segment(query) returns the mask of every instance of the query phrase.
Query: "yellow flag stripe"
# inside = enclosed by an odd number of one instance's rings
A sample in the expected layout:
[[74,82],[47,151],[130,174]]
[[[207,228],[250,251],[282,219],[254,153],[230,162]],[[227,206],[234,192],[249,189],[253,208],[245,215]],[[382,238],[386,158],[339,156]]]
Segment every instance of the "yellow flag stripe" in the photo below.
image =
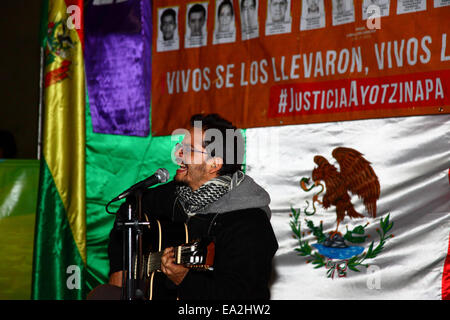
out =
[[[68,219],[74,239],[84,263],[86,263],[85,167],[85,81],[82,46],[76,30],[67,28],[66,24],[68,17],[66,12],[67,8],[64,0],[55,0],[49,2],[49,22],[55,28],[56,32],[48,35],[46,60],[51,61],[46,67],[45,73],[53,78],[45,81],[48,86],[45,90],[45,97],[46,115],[44,129],[44,140],[43,153],[66,211]],[[55,34],[71,37],[66,39],[66,43],[57,42]]]

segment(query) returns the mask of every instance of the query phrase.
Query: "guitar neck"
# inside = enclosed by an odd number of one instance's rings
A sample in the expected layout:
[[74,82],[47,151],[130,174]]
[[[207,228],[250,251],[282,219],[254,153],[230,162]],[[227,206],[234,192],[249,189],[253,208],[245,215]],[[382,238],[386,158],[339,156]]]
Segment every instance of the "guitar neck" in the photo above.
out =
[[[189,268],[195,268],[199,270],[212,270],[211,266],[213,265],[215,245],[212,241],[206,248],[205,252],[199,255],[199,249],[197,245],[193,244],[186,244],[174,247],[174,252],[175,264],[183,265]],[[158,252],[151,252],[144,256],[142,263],[143,270],[145,275],[148,276],[155,271],[161,271],[161,259],[163,254],[163,250]]]
[[[161,259],[163,254],[163,250],[158,252],[152,252],[145,256],[145,258],[143,262],[144,264],[144,269],[147,270],[147,275],[148,275],[155,271],[160,271],[161,269]],[[175,257],[175,263],[179,264],[181,263],[180,258],[181,257],[180,253],[182,246],[176,246],[178,247],[174,247]]]
[[163,254],[163,250],[159,252],[153,252],[146,255],[144,260],[143,262],[145,265],[144,264],[144,268],[147,272],[147,276],[152,273],[152,272],[161,270],[161,258]]

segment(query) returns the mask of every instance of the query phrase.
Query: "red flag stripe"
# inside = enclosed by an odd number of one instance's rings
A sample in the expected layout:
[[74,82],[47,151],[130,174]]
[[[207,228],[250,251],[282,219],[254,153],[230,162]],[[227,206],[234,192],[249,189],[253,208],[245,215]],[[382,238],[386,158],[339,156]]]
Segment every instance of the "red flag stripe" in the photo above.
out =
[[447,256],[444,265],[442,281],[442,300],[450,300],[450,235],[449,237],[449,244]]
[[84,49],[84,24],[83,26],[84,18],[83,16],[84,12],[84,7],[83,0],[65,0],[66,6],[68,7],[72,5],[75,5],[79,7],[80,9],[81,16],[80,18],[81,24],[81,28],[76,30],[78,34],[80,41],[82,45],[83,51]]

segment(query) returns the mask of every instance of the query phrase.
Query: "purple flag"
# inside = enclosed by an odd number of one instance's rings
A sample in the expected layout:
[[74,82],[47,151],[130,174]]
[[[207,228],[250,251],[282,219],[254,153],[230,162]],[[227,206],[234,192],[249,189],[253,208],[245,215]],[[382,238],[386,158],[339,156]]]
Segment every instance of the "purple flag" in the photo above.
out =
[[152,25],[151,5],[150,0],[129,0],[125,2],[97,5],[91,1],[86,9],[85,18],[85,61],[87,84],[93,128],[94,132],[101,133],[140,136],[148,136],[150,128],[151,80],[151,59]]

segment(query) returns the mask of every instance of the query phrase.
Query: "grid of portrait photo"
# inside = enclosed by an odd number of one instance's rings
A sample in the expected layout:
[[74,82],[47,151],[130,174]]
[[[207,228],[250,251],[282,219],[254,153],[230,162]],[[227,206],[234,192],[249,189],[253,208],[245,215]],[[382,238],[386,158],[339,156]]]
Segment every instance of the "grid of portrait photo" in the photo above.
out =
[[[294,30],[302,31],[326,28],[326,15],[325,0],[300,0],[301,6],[299,12],[294,12],[292,8],[295,0],[213,0],[200,2],[187,2],[181,1],[179,6],[163,7],[157,8],[158,21],[156,25],[158,29],[157,38],[157,52],[171,51],[180,49],[180,24],[183,23],[185,32],[183,36],[184,42],[184,48],[196,48],[208,45],[208,30],[212,30],[212,45],[218,45],[253,39],[260,37],[261,23],[264,23],[264,36],[269,36],[290,33]],[[331,15],[332,27],[355,22],[355,1],[361,1],[362,10],[361,15],[362,20],[388,16],[392,14],[391,9],[393,0],[331,0]],[[427,10],[427,0],[396,0],[396,14],[405,14]],[[433,0],[434,8],[450,6],[450,0]],[[292,26],[293,17],[296,13],[300,18],[299,26]],[[180,16],[180,7],[185,5],[184,16]],[[213,21],[209,22],[207,17],[213,17]],[[208,14],[208,10],[213,10],[213,15]],[[263,1],[266,9],[262,13]],[[236,35],[240,28],[240,39]]]

